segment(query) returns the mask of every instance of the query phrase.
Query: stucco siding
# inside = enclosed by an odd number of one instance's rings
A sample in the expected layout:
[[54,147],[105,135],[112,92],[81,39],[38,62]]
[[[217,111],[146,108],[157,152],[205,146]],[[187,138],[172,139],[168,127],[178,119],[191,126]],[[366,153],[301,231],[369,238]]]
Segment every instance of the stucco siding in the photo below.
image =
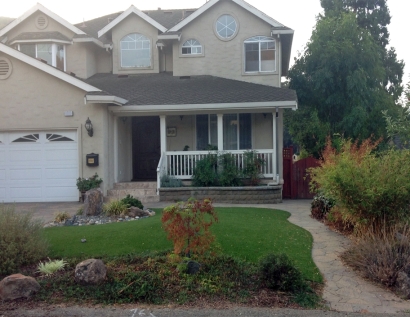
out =
[[[280,86],[279,65],[279,53],[277,48],[276,55],[276,72],[260,74],[245,74],[244,69],[244,41],[249,38],[255,36],[270,36],[271,30],[271,26],[236,4],[230,1],[221,1],[183,28],[180,42],[175,41],[173,47],[173,66],[174,76],[205,75],[210,75],[273,86]],[[233,39],[228,41],[224,41],[218,38],[215,34],[215,22],[222,14],[229,14],[233,16],[238,23],[239,31]],[[182,56],[181,52],[183,43],[190,39],[196,39],[203,45],[204,51],[203,56],[190,57]]]
[[180,116],[168,116],[166,119],[167,127],[176,127],[177,131],[177,135],[174,137],[167,137],[167,151],[182,151],[187,144],[190,151],[195,150],[194,146],[195,144],[195,139],[196,135],[195,130],[195,116],[190,116],[184,115],[181,121]]
[[[107,126],[105,105],[84,105],[84,98],[85,92],[37,69],[7,55],[13,66],[13,72],[7,80],[0,80],[0,90],[2,94],[0,102],[0,131],[39,130],[75,129],[78,133],[79,147],[79,176],[89,177],[96,172],[101,176],[105,174],[107,159],[104,155],[107,144],[107,137],[104,131]],[[92,152],[100,154],[100,167],[87,167],[85,155]],[[84,127],[85,120],[89,117],[94,127],[94,137],[89,137]],[[63,112],[69,110],[74,112],[74,117],[65,117]],[[103,184],[103,189],[107,189],[107,184]]]
[[99,73],[110,73],[112,70],[112,54],[108,52],[103,49],[97,48],[96,51],[96,72]]
[[[156,45],[158,37],[158,30],[150,24],[134,14],[132,14],[118,24],[112,31],[112,39],[114,47],[113,50],[113,74],[128,74],[155,73],[159,73],[159,54]],[[139,33],[150,39],[151,57],[151,67],[147,68],[133,68],[121,67],[121,62],[120,41],[125,36],[134,33]]]
[[253,114],[252,119],[253,126],[252,127],[252,144],[254,149],[273,149],[273,135],[272,118],[272,114],[268,113],[267,112],[266,117],[261,112],[257,114]]
[[64,35],[70,39],[73,37],[74,33],[70,30],[58,23],[58,22],[47,16],[48,21],[48,26],[43,29],[38,29],[36,26],[36,20],[39,15],[46,16],[46,15],[41,12],[33,14],[17,26],[8,32],[7,35],[9,41],[18,35],[24,32],[59,32]]

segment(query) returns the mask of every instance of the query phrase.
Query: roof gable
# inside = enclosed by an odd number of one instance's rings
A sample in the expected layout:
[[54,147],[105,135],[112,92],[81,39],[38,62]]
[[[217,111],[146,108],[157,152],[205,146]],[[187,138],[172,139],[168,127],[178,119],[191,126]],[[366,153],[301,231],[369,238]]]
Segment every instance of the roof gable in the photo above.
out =
[[102,29],[98,32],[98,37],[102,36],[122,21],[131,14],[135,14],[140,17],[147,22],[152,25],[159,30],[163,32],[167,30],[164,26],[159,23],[146,14],[135,7],[135,6],[131,5],[130,8],[129,8],[112,21],[108,24]]
[[[258,17],[272,26],[272,27],[279,28],[285,27],[285,26],[257,9],[246,2],[242,0],[232,0],[232,1],[251,13]],[[171,32],[179,31],[185,26],[219,2],[222,0],[210,0],[205,4],[190,15],[179,23],[170,29],[168,30]]]
[[56,14],[49,10],[39,3],[36,4],[36,5],[26,12],[21,16],[10,23],[7,26],[0,30],[0,37],[1,37],[17,26],[24,21],[33,14],[38,11],[40,11],[46,15],[53,19],[62,25],[76,34],[85,34],[83,31],[73,25]]
[[102,90],[93,86],[60,70],[42,62],[8,46],[4,44],[0,43],[0,51],[8,55],[47,73],[68,83],[74,86],[87,92],[98,92]]

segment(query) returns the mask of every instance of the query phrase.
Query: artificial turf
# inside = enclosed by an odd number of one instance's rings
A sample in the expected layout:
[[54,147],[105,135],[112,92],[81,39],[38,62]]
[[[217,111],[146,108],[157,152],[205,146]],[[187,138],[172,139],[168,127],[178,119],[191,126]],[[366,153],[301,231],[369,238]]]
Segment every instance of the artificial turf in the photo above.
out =
[[[317,282],[322,282],[322,277],[312,259],[312,237],[310,233],[302,228],[288,222],[289,213],[285,211],[259,208],[251,208],[221,207],[216,209],[219,217],[219,222],[212,226],[212,230],[224,254],[255,262],[262,256],[272,252],[277,253],[286,253],[295,263],[307,279]],[[50,256],[54,258],[67,258],[74,257],[79,258],[124,255],[134,253],[145,253],[149,251],[162,251],[172,249],[172,243],[166,239],[166,235],[161,226],[161,211],[157,210],[157,216],[136,221],[89,226],[73,227],[57,227],[45,229],[45,234],[50,243]],[[87,239],[86,243],[81,243],[81,239]]]

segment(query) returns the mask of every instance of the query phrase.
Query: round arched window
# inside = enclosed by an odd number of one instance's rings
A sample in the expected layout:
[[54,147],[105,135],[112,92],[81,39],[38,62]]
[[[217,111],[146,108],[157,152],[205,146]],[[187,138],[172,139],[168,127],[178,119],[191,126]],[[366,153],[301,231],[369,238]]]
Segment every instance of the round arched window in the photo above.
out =
[[219,17],[216,22],[215,29],[218,36],[222,39],[227,40],[231,39],[236,35],[238,27],[238,23],[237,22],[233,16],[228,14],[226,14]]

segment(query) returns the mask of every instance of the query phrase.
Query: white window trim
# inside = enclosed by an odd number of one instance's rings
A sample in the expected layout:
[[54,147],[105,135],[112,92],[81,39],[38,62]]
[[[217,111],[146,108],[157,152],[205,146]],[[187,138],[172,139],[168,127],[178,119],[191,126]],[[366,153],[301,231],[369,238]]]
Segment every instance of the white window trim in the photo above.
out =
[[[230,12],[226,12],[218,16],[216,20],[214,22],[213,30],[216,37],[222,41],[223,41],[227,42],[232,40],[236,37],[238,33],[240,28],[240,24],[238,19],[234,14]],[[236,24],[236,29],[232,36],[227,38],[224,37],[219,34],[217,30],[217,24],[219,19],[223,16],[225,16],[226,15],[231,16],[234,20]]]
[[[224,147],[224,150],[228,151],[241,150],[249,150],[247,149],[240,149],[240,113],[233,113],[236,114],[237,128],[237,147],[238,148],[229,150],[225,149],[225,145]],[[254,131],[253,122],[253,117],[252,113],[248,113],[251,117],[251,122],[250,120],[251,128],[251,137],[250,135],[251,143],[251,149],[253,149],[254,142],[253,137],[253,129]],[[247,113],[242,113],[245,114]]]
[[[243,41],[243,50],[244,56],[243,54],[244,66],[244,74],[260,74],[260,73],[264,74],[268,74],[277,73],[278,69],[277,68],[277,58],[278,60],[277,47],[278,43],[276,39],[271,37],[262,36],[268,39],[269,38],[269,40],[249,41],[251,39],[259,36],[254,36]],[[261,60],[261,43],[267,43],[270,42],[274,42],[275,44],[275,50],[274,48],[275,53],[275,57],[274,62],[275,60],[274,66],[274,70],[262,71],[261,68],[262,65]],[[246,71],[246,51],[245,44],[249,44],[250,43],[258,43],[259,45],[259,70],[257,71]]]
[[[205,48],[201,41],[196,38],[190,38],[182,42],[184,43],[180,46],[179,53],[179,57],[185,58],[189,58],[204,57],[205,55]],[[201,53],[196,53],[184,54],[182,53],[184,46],[185,43],[192,40],[196,41],[200,44],[194,47],[201,47]],[[190,46],[193,47],[195,46]]]
[[[130,69],[142,69],[140,70],[148,69],[152,69],[153,67],[153,61],[152,56],[153,52],[152,45],[152,39],[148,37],[141,33],[129,33],[121,38],[119,42],[119,48],[120,52],[119,56],[120,60],[120,65],[121,69],[127,70]],[[123,63],[122,53],[123,49],[122,50],[121,44],[124,38],[130,35],[134,35],[132,34],[138,34],[144,36],[149,42],[149,51],[150,65],[148,66],[144,66],[140,67],[136,66],[124,66]]]

